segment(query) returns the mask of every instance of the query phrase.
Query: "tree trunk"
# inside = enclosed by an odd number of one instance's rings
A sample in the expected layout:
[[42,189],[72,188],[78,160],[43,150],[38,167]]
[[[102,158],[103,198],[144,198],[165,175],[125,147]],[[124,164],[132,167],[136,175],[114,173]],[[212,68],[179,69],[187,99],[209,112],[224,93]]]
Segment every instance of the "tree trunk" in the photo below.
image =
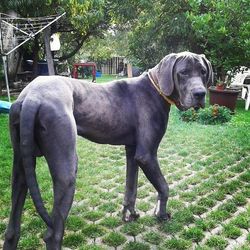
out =
[[52,55],[50,47],[50,36],[51,34],[50,29],[51,31],[50,26],[49,27],[45,29],[44,34],[45,48],[46,54],[46,58],[48,66],[48,71],[49,75],[55,75],[54,64]]

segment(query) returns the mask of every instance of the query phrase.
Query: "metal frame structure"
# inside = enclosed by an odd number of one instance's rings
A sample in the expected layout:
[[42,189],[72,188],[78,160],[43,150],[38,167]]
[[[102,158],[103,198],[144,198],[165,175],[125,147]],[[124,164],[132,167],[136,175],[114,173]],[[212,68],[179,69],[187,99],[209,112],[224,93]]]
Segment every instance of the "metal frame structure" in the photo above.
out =
[[[10,102],[10,94],[8,78],[7,63],[7,56],[16,50],[21,46],[27,42],[32,39],[38,34],[44,30],[52,24],[58,20],[66,14],[66,12],[64,12],[64,13],[58,16],[41,17],[37,18],[21,18],[8,15],[4,14],[5,13],[0,13],[0,53],[2,57],[5,77],[7,93],[9,102]],[[3,24],[9,26],[14,30],[19,32],[23,35],[18,38],[23,41],[17,45],[13,48],[8,51],[4,52],[4,42],[3,44],[4,39],[3,28]],[[14,20],[18,20],[18,19],[28,23],[27,24],[19,25],[18,24],[14,25],[10,22]],[[36,21],[35,22],[33,26],[32,21]]]

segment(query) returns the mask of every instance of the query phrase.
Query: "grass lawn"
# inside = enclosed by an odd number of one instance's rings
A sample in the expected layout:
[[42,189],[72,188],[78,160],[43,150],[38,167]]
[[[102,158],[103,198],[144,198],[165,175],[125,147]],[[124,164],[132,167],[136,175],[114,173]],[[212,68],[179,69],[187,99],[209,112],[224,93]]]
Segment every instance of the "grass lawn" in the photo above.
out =
[[[136,222],[126,224],[121,221],[121,213],[125,182],[125,163],[124,148],[119,146],[99,145],[79,137],[78,144],[79,167],[76,191],[73,205],[67,222],[63,246],[72,249],[181,249],[250,249],[250,128],[250,111],[244,111],[244,103],[239,101],[235,115],[230,123],[223,125],[203,125],[196,123],[185,123],[179,120],[177,109],[172,107],[167,132],[160,146],[158,154],[162,170],[170,185],[170,194],[168,209],[172,215],[171,222],[161,223],[156,221],[152,215],[156,201],[156,192],[140,170],[139,177],[137,207],[141,215],[140,219]],[[0,113],[0,249],[2,246],[10,209],[10,191],[12,151],[8,131],[8,116]],[[19,249],[44,249],[42,237],[46,227],[37,214],[29,196],[26,202],[22,222],[22,228]],[[37,165],[37,173],[41,192],[47,208],[51,210],[53,197],[50,178],[45,160],[40,158]]]

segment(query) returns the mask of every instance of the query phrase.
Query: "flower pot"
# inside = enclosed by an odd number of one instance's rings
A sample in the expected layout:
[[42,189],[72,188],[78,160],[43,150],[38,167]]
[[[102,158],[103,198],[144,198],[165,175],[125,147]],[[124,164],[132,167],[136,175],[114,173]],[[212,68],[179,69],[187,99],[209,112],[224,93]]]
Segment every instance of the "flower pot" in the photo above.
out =
[[240,91],[240,90],[225,89],[221,90],[216,89],[216,87],[211,86],[209,89],[209,95],[210,105],[218,104],[220,106],[224,106],[228,108],[233,112],[234,112],[236,105],[237,98]]
[[216,89],[219,90],[224,90],[225,88],[225,86],[223,85],[216,85]]

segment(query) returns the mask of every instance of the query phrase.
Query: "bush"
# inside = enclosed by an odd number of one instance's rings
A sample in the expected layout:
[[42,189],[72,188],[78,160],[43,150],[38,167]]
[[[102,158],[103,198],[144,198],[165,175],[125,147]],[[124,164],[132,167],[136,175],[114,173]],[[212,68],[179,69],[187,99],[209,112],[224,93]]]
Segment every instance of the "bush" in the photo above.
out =
[[198,112],[194,110],[196,109],[193,108],[191,108],[185,111],[180,111],[180,116],[182,120],[186,122],[190,122],[197,121],[198,116]]
[[198,117],[198,122],[202,123],[203,124],[212,124],[210,125],[221,124],[227,122],[231,120],[231,111],[227,108],[222,106],[214,105],[207,108],[199,110]]
[[231,113],[230,109],[227,108],[222,106],[214,105],[213,106],[209,106],[208,108],[201,109],[197,111],[196,111],[192,108],[186,111],[180,111],[180,117],[183,121],[188,122],[196,121],[202,124],[211,125],[221,124],[230,121],[232,116]]

